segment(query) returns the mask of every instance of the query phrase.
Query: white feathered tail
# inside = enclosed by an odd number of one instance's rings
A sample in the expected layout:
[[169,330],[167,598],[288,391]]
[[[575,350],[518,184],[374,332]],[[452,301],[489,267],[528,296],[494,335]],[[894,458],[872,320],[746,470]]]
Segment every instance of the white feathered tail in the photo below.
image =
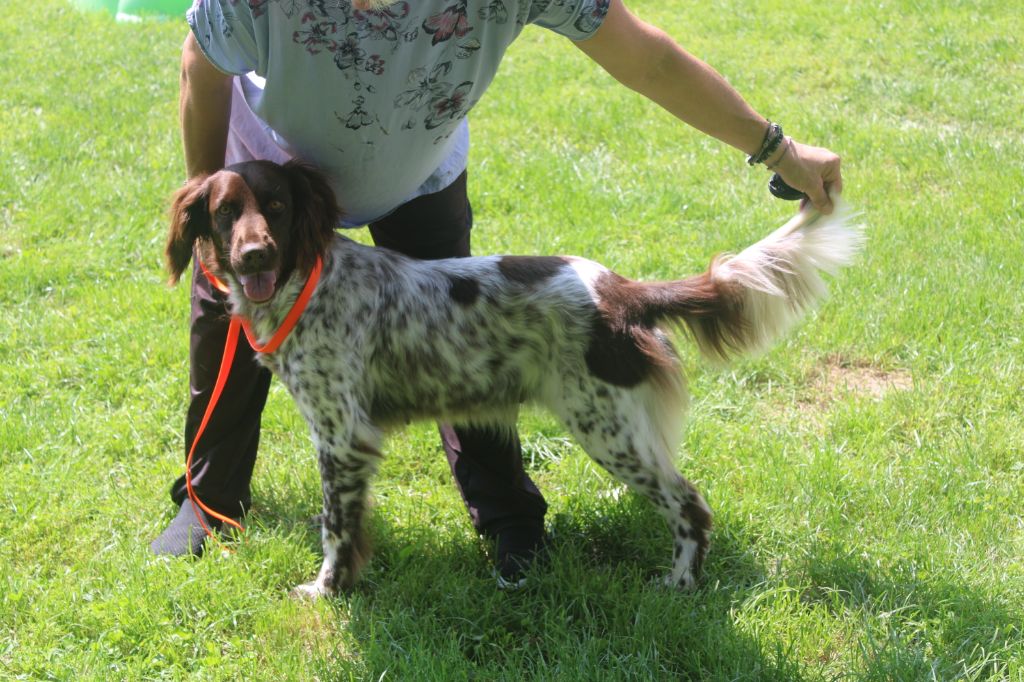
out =
[[653,285],[660,291],[651,298],[654,314],[667,321],[683,322],[692,333],[702,353],[708,357],[725,361],[731,356],[753,354],[764,350],[777,340],[828,294],[822,272],[833,276],[841,266],[849,265],[864,243],[863,228],[857,221],[858,216],[840,197],[834,196],[834,213],[825,216],[812,208],[806,208],[769,236],[737,254],[716,257],[706,273],[680,281]]

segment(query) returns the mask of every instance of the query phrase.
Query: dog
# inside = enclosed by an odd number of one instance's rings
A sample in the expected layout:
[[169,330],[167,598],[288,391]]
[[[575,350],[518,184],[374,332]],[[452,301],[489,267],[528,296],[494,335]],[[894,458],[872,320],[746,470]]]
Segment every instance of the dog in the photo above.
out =
[[318,457],[323,486],[322,565],[315,581],[296,587],[298,595],[324,596],[352,587],[368,555],[363,520],[370,481],[381,460],[382,433],[416,418],[513,429],[522,403],[541,404],[559,417],[590,457],[628,487],[649,500],[667,521],[674,538],[673,566],[665,582],[683,589],[693,589],[708,549],[712,514],[700,493],[673,466],[689,395],[670,336],[675,327],[689,333],[704,356],[720,361],[766,349],[827,293],[822,276],[852,261],[863,235],[849,208],[836,196],[834,213],[826,217],[806,208],[776,232],[736,255],[716,257],[704,273],[673,282],[631,281],[592,261],[572,256],[489,256],[420,262],[387,249],[364,246],[334,232],[341,211],[325,178],[306,164],[252,161],[192,179],[173,196],[166,259],[172,286],[195,256],[227,284],[232,312],[248,320],[256,337],[266,339],[280,326],[319,258],[322,276],[293,332],[275,352],[257,357],[286,384],[309,426]]

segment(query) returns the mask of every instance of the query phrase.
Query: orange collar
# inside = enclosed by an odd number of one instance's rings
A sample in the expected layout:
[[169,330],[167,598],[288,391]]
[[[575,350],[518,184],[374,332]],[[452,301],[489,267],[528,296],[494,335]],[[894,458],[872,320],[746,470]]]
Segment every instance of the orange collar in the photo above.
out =
[[[257,352],[268,354],[275,352],[288,336],[300,318],[319,281],[322,270],[322,259],[318,257],[302,290],[281,325],[266,344],[260,344],[252,332],[250,321],[234,315],[233,319],[239,320],[251,347]],[[229,289],[226,284],[210,272],[202,262],[197,259],[201,270],[214,287],[223,293],[227,293]]]

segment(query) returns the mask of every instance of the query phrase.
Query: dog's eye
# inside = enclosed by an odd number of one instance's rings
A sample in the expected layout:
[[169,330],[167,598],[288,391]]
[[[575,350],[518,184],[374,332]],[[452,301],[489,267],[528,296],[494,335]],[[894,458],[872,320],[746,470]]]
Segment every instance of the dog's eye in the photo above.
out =
[[282,211],[285,209],[285,205],[282,201],[278,200],[271,200],[267,205],[267,210],[271,212],[277,213]]
[[224,217],[232,215],[233,209],[231,205],[227,203],[219,205],[215,212],[219,216]]

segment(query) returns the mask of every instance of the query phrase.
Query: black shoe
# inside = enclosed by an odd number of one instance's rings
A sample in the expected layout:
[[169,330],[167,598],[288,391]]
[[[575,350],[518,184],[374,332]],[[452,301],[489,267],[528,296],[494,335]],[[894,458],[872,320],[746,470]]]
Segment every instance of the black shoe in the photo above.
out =
[[526,571],[543,563],[547,556],[546,540],[543,527],[539,525],[523,525],[504,528],[496,533],[495,575],[499,589],[506,590],[516,590],[525,586],[527,582]]
[[202,520],[211,531],[220,528],[221,522],[211,518],[201,510],[196,508],[189,500],[185,500],[182,504],[177,515],[163,532],[149,545],[153,554],[174,557],[191,555],[195,557],[202,557],[206,535],[197,515],[201,515]]

